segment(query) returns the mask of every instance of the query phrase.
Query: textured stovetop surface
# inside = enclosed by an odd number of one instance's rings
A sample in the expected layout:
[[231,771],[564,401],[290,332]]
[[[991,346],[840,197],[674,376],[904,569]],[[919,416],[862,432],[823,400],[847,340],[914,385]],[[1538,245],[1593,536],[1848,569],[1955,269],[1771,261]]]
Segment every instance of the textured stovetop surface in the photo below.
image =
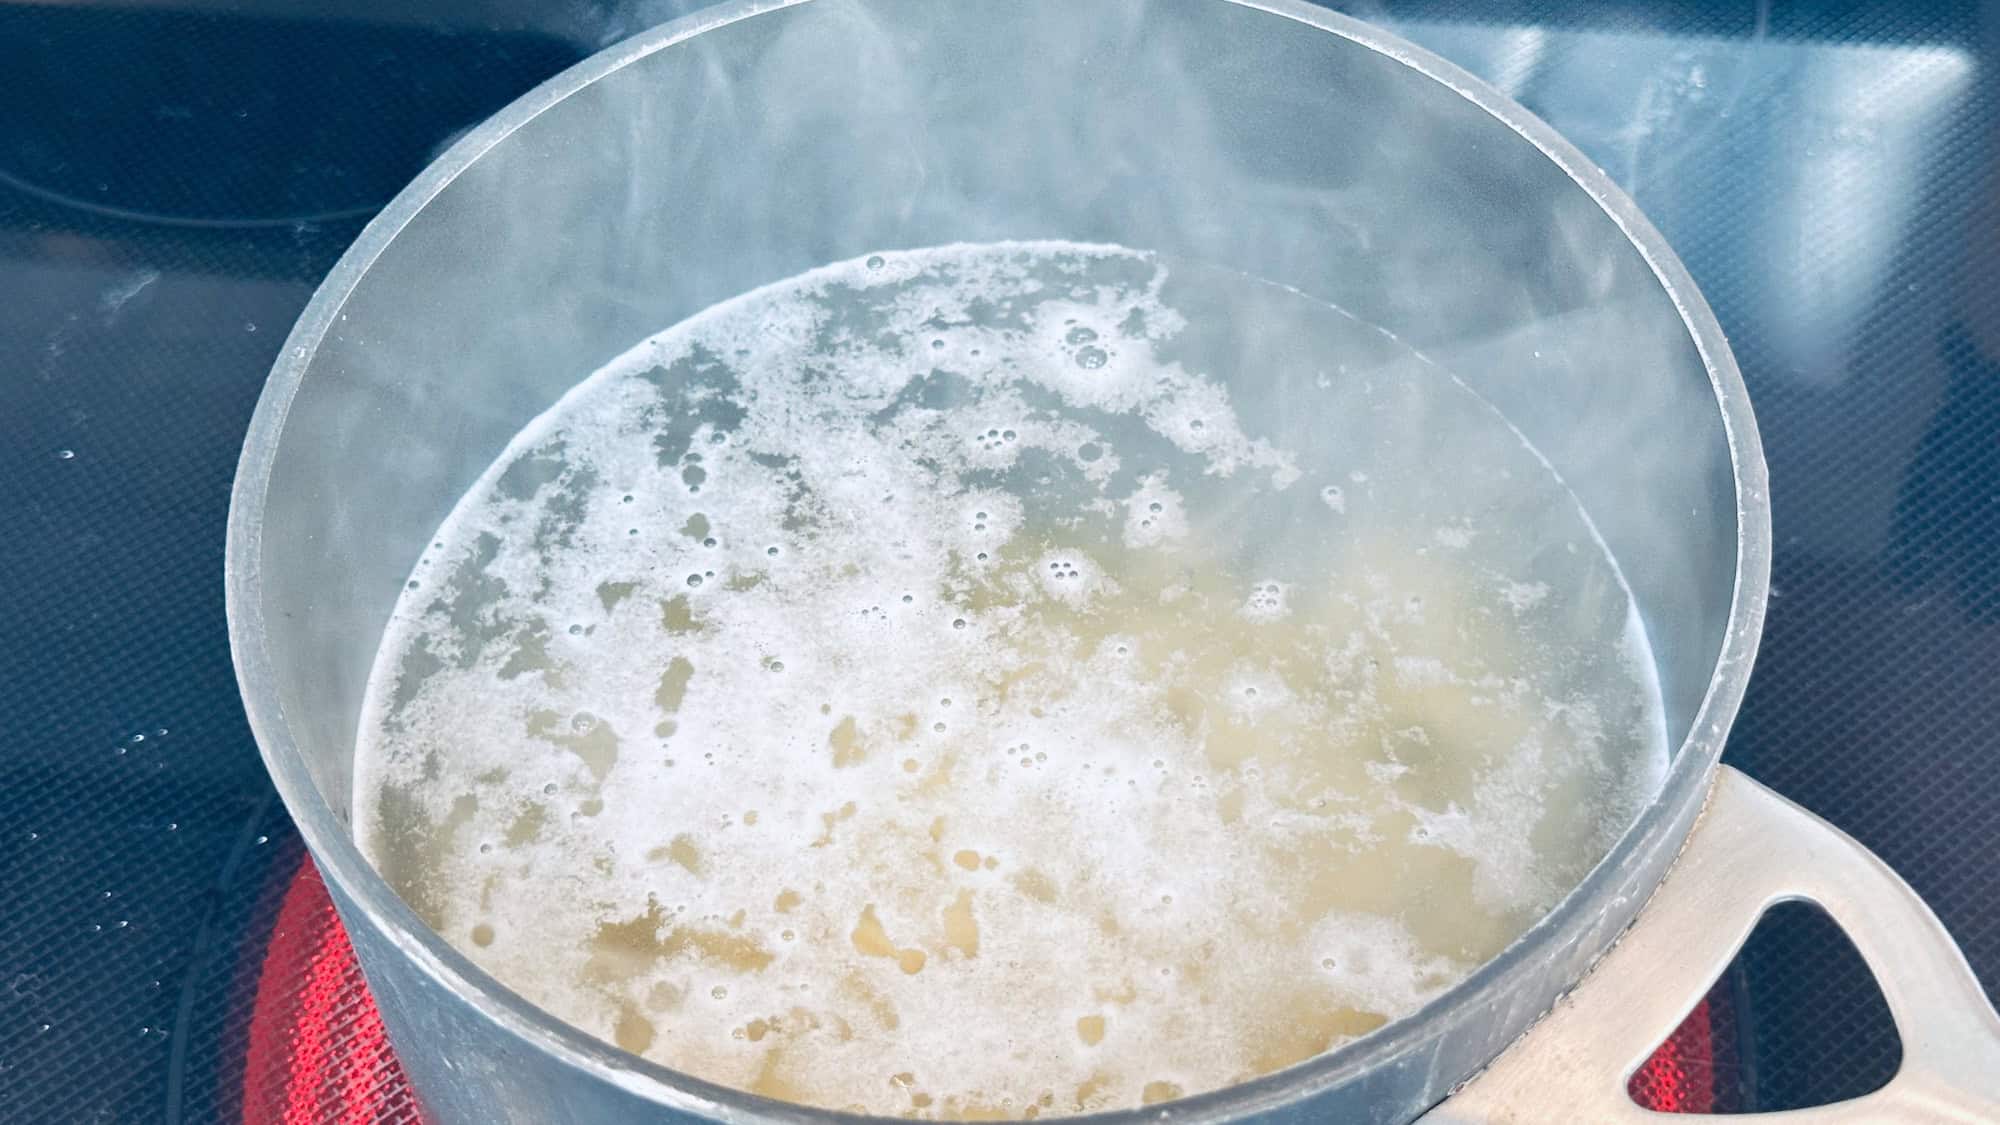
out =
[[[534,5],[460,0],[415,23],[369,0],[39,7],[0,2],[0,905],[0,1121],[209,1121],[238,1114],[261,962],[301,852],[247,735],[229,666],[220,584],[224,517],[237,448],[265,374],[293,318],[360,225],[444,141],[563,65],[692,3]],[[1728,331],[1756,403],[1771,466],[1777,548],[1766,642],[1728,757],[1854,834],[1902,871],[1953,928],[1990,991],[2000,987],[2000,882],[1990,858],[2000,815],[2000,143],[2000,17],[1975,5],[1433,3],[1352,5],[1496,82],[1556,125],[1630,190],[1685,259]],[[1754,938],[1737,985],[1754,1103],[1774,1107],[1860,1091],[1894,1069],[1895,1039],[1851,955],[1807,911]]]

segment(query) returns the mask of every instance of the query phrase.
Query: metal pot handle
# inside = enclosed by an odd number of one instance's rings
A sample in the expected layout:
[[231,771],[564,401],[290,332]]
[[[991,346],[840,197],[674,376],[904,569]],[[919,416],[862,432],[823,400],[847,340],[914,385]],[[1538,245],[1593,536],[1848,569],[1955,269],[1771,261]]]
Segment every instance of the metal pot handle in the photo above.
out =
[[[1805,1125],[1878,1125],[1885,1122],[1962,1122],[1971,1125],[2000,1121],[2000,1019],[1956,944],[1930,909],[1889,867],[1851,837],[1734,769],[1724,766],[1680,857],[1632,927],[1571,993],[1482,1072],[1422,1119],[1423,1125],[1506,1125],[1563,1121],[1657,1125],[1664,1120],[1745,1123],[1770,1119]],[[1692,1115],[1664,1118],[1631,1102],[1628,1078],[1678,1025],[1720,974],[1768,908],[1790,899],[1817,903],[1842,927],[1875,974],[1903,1044],[1903,1063],[1887,1086],[1856,1099],[1782,1114]]]

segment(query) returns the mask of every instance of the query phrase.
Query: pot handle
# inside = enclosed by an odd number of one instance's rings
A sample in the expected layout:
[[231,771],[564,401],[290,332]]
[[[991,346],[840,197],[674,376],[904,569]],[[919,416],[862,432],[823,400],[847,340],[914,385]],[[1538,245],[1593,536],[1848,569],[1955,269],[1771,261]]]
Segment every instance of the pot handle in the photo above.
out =
[[[1804,1125],[1877,1125],[1884,1122],[1992,1123],[2000,1120],[2000,1019],[1954,941],[1931,910],[1888,866],[1848,835],[1732,768],[1723,767],[1685,848],[1632,927],[1578,985],[1482,1072],[1421,1119],[1424,1125],[1540,1125],[1547,1122],[1646,1123],[1707,1121],[1740,1125],[1769,1119]],[[1840,925],[1874,972],[1903,1044],[1902,1067],[1885,1087],[1853,1100],[1784,1113],[1662,1116],[1632,1103],[1627,1091],[1629,1077],[1679,1024],[1717,978],[1769,907],[1792,899],[1816,903]]]

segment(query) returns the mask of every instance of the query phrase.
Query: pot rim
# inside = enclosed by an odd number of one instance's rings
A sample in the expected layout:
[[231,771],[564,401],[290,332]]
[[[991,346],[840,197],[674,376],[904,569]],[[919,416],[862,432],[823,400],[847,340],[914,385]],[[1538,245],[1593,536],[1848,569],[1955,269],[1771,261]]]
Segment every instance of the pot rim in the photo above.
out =
[[[313,778],[286,724],[265,639],[261,579],[263,506],[289,410],[320,342],[379,255],[446,186],[517,129],[582,89],[650,55],[721,27],[814,0],[733,0],[651,29],[582,60],[516,100],[451,145],[369,223],[322,282],[294,325],[250,421],[232,490],[225,554],[226,605],[233,659],[248,720],[273,782],[350,924],[369,925],[434,982],[462,998],[507,1033],[562,1063],[665,1108],[738,1122],[878,1122],[892,1120],[789,1104],[705,1081],[624,1052],[543,1011],[478,967],[422,922],[366,860]],[[1293,21],[1373,51],[1451,89],[1553,162],[1605,212],[1640,253],[1676,307],[1708,374],[1725,430],[1736,500],[1736,572],[1723,645],[1703,700],[1656,796],[1579,887],[1652,845],[1678,850],[1681,840],[1661,841],[1684,806],[1704,800],[1753,664],[1766,604],[1771,543],[1766,468],[1746,389],[1720,326],[1678,257],[1624,191],[1555,130],[1501,92],[1452,63],[1371,25],[1299,0],[1215,0]],[[1205,1123],[1286,1105],[1385,1066],[1442,1033],[1441,1012],[1493,1007],[1514,981],[1534,971],[1547,943],[1584,926],[1598,896],[1572,892],[1499,954],[1416,1011],[1341,1047],[1272,1074],[1171,1103],[1174,1117]],[[1132,1125],[1161,1118],[1163,1106],[1080,1115],[1092,1125]]]

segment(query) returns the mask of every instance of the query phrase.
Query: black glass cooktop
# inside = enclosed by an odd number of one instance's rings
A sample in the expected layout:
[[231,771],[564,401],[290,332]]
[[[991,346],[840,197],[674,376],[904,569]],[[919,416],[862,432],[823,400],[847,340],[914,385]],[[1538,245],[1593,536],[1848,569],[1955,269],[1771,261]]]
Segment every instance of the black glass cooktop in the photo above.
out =
[[[699,5],[692,0],[391,4],[368,0],[157,0],[36,5],[0,0],[0,1121],[206,1122],[258,1116],[259,994],[319,963],[283,944],[323,917],[297,898],[302,850],[264,775],[236,698],[222,608],[222,527],[239,443],[270,363],[312,288],[370,216],[449,139],[558,69],[621,37]],[[1684,258],[1728,331],[1755,401],[1770,462],[1777,546],[1768,632],[1728,759],[1852,832],[1907,876],[1951,927],[1991,992],[2000,984],[2000,522],[2000,4],[1438,1],[1348,5],[1469,67],[1547,118],[1631,192]],[[1761,929],[1717,993],[1733,1007],[1729,1104],[1778,1109],[1862,1093],[1894,1072],[1897,1040],[1857,958],[1823,917],[1792,908]],[[361,1085],[315,1104],[360,1104]]]

